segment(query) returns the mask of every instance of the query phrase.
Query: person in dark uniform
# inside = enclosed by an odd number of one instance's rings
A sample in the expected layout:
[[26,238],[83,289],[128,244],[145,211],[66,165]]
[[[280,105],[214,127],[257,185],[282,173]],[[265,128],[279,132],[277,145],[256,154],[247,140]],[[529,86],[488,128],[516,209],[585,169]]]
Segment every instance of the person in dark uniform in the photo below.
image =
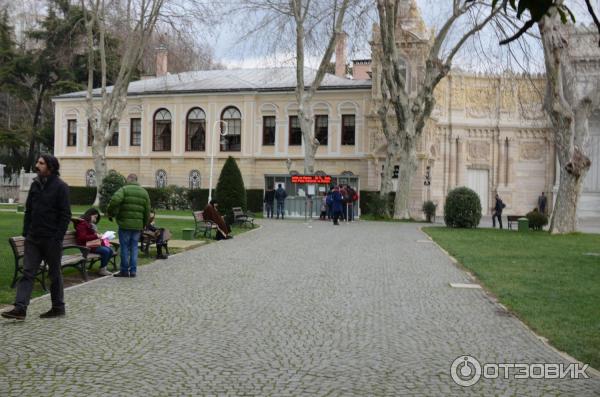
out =
[[493,226],[495,229],[495,223],[496,218],[498,219],[499,227],[501,230],[503,228],[502,223],[502,212],[503,210],[506,206],[503,202],[498,194],[496,194],[495,199],[495,203],[492,220],[493,222]]

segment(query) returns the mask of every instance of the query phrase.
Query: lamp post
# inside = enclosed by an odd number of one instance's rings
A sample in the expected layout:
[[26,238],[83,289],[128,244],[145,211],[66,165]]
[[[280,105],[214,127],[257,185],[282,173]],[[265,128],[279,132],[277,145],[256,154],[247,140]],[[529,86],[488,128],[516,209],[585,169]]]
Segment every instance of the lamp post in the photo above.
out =
[[214,132],[217,131],[217,125],[224,124],[225,127],[223,131],[220,131],[217,137],[222,137],[227,135],[227,131],[228,125],[224,120],[216,120],[213,126],[213,134],[211,137],[211,159],[210,166],[209,187],[208,202],[212,201],[212,186],[213,170],[215,150],[215,142],[212,141],[212,139],[215,135]]

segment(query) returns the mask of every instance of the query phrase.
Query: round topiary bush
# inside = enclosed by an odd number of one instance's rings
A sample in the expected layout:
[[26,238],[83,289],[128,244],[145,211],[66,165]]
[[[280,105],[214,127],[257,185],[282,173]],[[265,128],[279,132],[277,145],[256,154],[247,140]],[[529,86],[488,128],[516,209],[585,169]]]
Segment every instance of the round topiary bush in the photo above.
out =
[[448,227],[461,228],[470,228],[477,227],[481,218],[481,205],[479,197],[474,191],[466,187],[461,187],[451,190],[446,199],[444,210],[444,219],[445,223]]
[[219,205],[219,211],[231,222],[233,217],[232,212],[232,207],[241,207],[245,212],[247,209],[247,200],[245,187],[241,173],[234,158],[229,156],[222,169],[216,188],[215,195]]
[[422,207],[422,211],[423,211],[426,217],[426,221],[428,222],[432,222],[432,218],[435,218],[435,216],[437,205],[431,201],[425,201]]
[[104,177],[102,181],[102,185],[100,191],[100,211],[105,212],[112,197],[116,191],[126,184],[126,180],[124,176],[114,170],[110,170],[108,174]]
[[529,227],[534,230],[542,230],[544,226],[548,224],[548,218],[545,214],[541,213],[536,209],[536,210],[530,212],[526,214],[526,216],[529,222]]

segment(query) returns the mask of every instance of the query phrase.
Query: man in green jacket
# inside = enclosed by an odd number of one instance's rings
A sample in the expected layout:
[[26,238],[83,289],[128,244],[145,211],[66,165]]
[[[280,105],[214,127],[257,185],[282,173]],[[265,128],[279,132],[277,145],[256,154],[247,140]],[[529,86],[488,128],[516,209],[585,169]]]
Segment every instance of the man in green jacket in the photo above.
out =
[[109,203],[107,210],[107,214],[109,218],[115,217],[119,227],[118,231],[121,257],[120,272],[114,274],[115,277],[136,277],[137,268],[138,246],[141,231],[148,222],[150,213],[150,200],[147,191],[137,183],[137,176],[131,173],[127,178],[127,184],[121,188],[114,194]]

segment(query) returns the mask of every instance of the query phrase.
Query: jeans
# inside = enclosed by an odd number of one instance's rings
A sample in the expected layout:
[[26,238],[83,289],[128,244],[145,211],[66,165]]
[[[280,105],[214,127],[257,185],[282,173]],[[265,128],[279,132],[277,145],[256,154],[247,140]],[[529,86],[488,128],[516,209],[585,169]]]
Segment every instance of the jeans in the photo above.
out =
[[118,233],[119,236],[121,259],[120,269],[121,273],[136,273],[137,269],[138,247],[140,236],[140,230],[131,230],[119,229]]
[[53,308],[64,310],[64,298],[63,281],[61,268],[62,246],[62,242],[50,237],[51,238],[26,238],[23,263],[23,275],[18,282],[15,303],[15,307],[26,310],[29,304],[36,274],[42,261],[45,261],[48,267],[48,273],[51,281],[50,290],[52,305]]
[[273,202],[265,202],[265,209],[267,218],[273,218]]
[[354,208],[353,203],[348,203],[347,206],[346,210],[347,212],[347,220],[349,221],[353,221],[354,219]]
[[502,217],[501,213],[494,212],[492,219],[493,223],[493,227],[495,228],[496,220],[497,217],[498,221],[500,229],[502,229],[503,228],[502,223]]
[[111,248],[109,247],[103,246],[99,246],[101,247],[96,247],[91,249],[91,252],[95,253],[100,255],[101,259],[101,268],[105,268],[108,264],[112,256],[113,252]]
[[281,213],[282,220],[284,216],[284,210],[285,202],[283,201],[278,201],[277,204],[277,217],[278,219]]

